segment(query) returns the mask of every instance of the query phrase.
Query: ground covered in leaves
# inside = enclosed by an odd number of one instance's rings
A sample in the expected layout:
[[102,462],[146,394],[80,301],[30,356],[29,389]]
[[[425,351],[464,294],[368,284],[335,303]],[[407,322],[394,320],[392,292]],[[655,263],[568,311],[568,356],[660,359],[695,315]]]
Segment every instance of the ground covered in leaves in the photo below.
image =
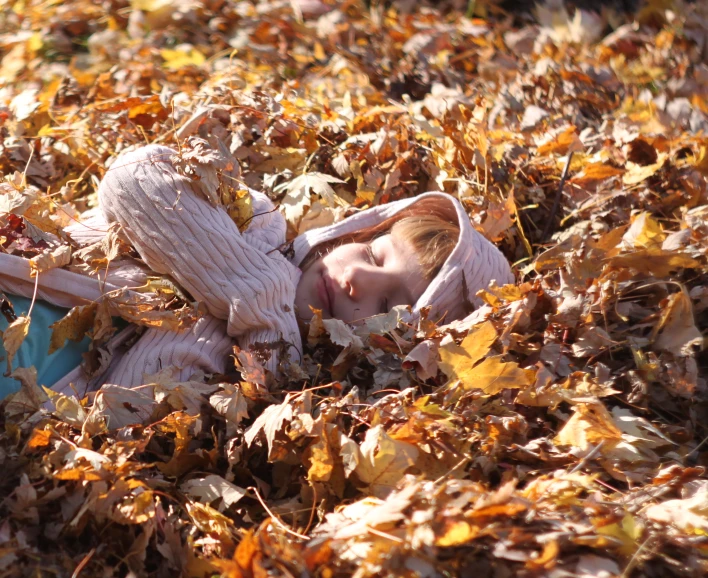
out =
[[[175,384],[167,368],[133,392],[109,387],[81,399],[44,392],[24,370],[22,392],[3,403],[0,420],[0,576],[358,576],[617,576],[630,577],[703,576],[708,572],[708,396],[703,336],[708,328],[708,13],[701,3],[647,2],[636,14],[572,12],[541,4],[533,15],[506,16],[490,1],[434,8],[309,0],[252,3],[227,0],[124,0],[4,1],[0,14],[0,238],[2,251],[31,258],[37,275],[57,265],[91,274],[137,258],[113,233],[88,246],[64,231],[96,206],[96,186],[118,153],[151,141],[185,149],[213,146],[215,164],[192,167],[202,183],[229,174],[279,201],[293,235],[366,207],[439,189],[461,198],[477,228],[500,246],[514,266],[518,283],[482,292],[486,305],[462,322],[440,327],[430,318],[405,326],[394,312],[353,329],[336,322],[312,323],[303,364],[279,379],[263,372],[252,353],[235,351],[234,372]],[[129,322],[178,328],[198,312],[170,279],[151,277],[141,303],[112,304]],[[75,310],[56,330],[56,345],[87,332],[95,339],[87,369],[94,372],[106,357],[102,347],[115,330],[103,303]],[[244,227],[249,219],[248,197],[236,186],[221,186],[216,197]],[[9,351],[21,340],[26,324],[21,318],[3,336]]]

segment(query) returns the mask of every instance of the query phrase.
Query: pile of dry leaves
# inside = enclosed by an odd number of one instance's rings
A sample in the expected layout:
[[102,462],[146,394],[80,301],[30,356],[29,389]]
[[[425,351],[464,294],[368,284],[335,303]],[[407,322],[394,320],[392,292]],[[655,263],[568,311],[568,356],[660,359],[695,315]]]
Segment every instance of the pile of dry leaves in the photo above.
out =
[[[0,241],[1,251],[31,257],[37,272],[60,266],[100,275],[111,267],[141,265],[113,231],[93,245],[67,233],[67,227],[92,215],[98,182],[119,153],[151,141],[181,148],[186,170],[215,186],[225,171],[278,201],[293,235],[367,207],[437,189],[461,198],[478,230],[497,243],[514,265],[518,283],[482,292],[486,305],[465,320],[441,328],[430,318],[407,326],[396,309],[354,329],[336,321],[312,322],[303,364],[279,380],[264,372],[251,352],[235,351],[233,373],[176,383],[168,367],[134,391],[106,385],[95,397],[65,397],[36,386],[31,369],[20,373],[24,387],[0,409],[0,576],[320,576],[460,576],[637,577],[704,576],[708,573],[708,358],[703,346],[708,321],[708,13],[703,2],[650,0],[635,14],[577,12],[542,3],[532,16],[509,17],[491,0],[466,3],[462,10],[348,0],[243,2],[232,0],[9,0],[0,4]],[[179,328],[199,312],[168,278],[150,277],[138,298],[76,308],[56,329],[55,344],[87,334],[95,339],[88,370],[100,366],[115,314],[139,325]],[[236,187],[206,187],[241,225],[249,220],[249,199]],[[21,317],[2,337],[13,351],[27,329]],[[217,164],[198,163],[208,153]]]

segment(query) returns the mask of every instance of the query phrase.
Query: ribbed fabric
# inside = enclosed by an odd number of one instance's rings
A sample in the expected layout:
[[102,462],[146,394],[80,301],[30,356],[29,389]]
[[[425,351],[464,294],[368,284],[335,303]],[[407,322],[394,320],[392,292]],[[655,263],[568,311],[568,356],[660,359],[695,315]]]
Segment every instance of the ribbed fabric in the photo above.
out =
[[[284,242],[285,226],[281,215],[273,211],[254,219],[254,239],[245,240],[225,210],[213,206],[195,193],[189,180],[178,173],[169,160],[175,151],[167,147],[147,146],[123,156],[108,171],[99,188],[99,204],[108,222],[117,222],[122,225],[123,232],[150,268],[159,273],[170,274],[217,318],[226,319],[228,334],[239,339],[244,348],[250,344],[249,336],[255,333],[265,342],[288,341],[301,351],[301,341],[293,306],[300,271],[289,263],[277,250],[267,253],[261,249],[269,241],[277,241],[269,250]],[[277,355],[272,355],[267,365],[272,371],[277,369]]]
[[177,381],[187,381],[198,369],[208,373],[223,373],[234,341],[226,332],[226,322],[211,316],[205,316],[197,321],[190,330],[177,334],[152,328],[147,330],[141,337],[109,372],[105,379],[107,383],[128,387],[146,383],[144,376],[154,374],[170,366],[177,368],[175,375]]

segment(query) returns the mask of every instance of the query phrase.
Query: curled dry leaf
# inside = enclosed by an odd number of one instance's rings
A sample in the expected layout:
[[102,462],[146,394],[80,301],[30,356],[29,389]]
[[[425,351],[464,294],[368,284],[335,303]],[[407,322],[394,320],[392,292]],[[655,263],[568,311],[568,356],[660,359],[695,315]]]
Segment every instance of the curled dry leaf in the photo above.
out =
[[294,415],[294,405],[291,401],[292,397],[289,393],[281,405],[269,405],[250,427],[246,431],[244,435],[244,439],[247,445],[251,445],[262,431],[265,435],[269,451],[269,456],[273,451],[273,445],[277,435],[292,419]]
[[199,501],[208,504],[220,499],[219,511],[222,511],[241,500],[246,494],[246,490],[235,485],[229,482],[220,476],[216,475],[210,475],[205,477],[191,479],[183,483],[180,488],[186,495]]
[[241,421],[249,417],[247,401],[239,386],[228,383],[219,384],[221,389],[210,396],[209,401],[210,405],[221,415],[227,420],[227,434],[233,435]]
[[600,401],[592,403],[578,403],[574,408],[574,413],[554,439],[555,444],[573,446],[585,451],[602,443],[604,451],[608,451],[622,439],[622,432],[614,422],[613,417]]
[[27,337],[31,320],[30,317],[18,316],[2,333],[3,344],[7,358],[7,373],[9,374],[12,370],[12,364],[13,360],[24,340]]
[[693,347],[701,347],[703,343],[703,336],[695,324],[692,303],[686,290],[683,286],[680,291],[671,295],[652,334],[656,337],[654,341],[654,347],[660,350],[666,350],[677,356],[690,355]]
[[31,258],[29,262],[30,268],[30,274],[33,278],[38,274],[49,270],[67,265],[71,262],[71,248],[65,245],[61,245],[53,250],[48,249],[36,256]]
[[83,339],[87,332],[93,328],[98,308],[97,302],[82,306],[77,306],[71,309],[63,318],[49,326],[52,332],[48,354],[50,354],[63,347],[67,340],[76,341]]

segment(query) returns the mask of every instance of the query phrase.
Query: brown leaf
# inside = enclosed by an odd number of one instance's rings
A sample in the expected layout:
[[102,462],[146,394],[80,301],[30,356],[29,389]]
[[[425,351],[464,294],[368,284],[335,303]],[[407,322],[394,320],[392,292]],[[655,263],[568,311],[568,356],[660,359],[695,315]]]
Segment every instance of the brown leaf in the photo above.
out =
[[212,407],[227,420],[227,435],[233,436],[237,430],[236,426],[240,424],[241,420],[249,418],[247,402],[239,386],[228,383],[223,383],[219,385],[222,389],[211,395],[209,402]]
[[31,319],[28,317],[19,316],[16,320],[12,322],[2,334],[3,343],[7,356],[7,373],[9,374],[12,370],[12,362],[28,333]]
[[571,178],[571,182],[576,183],[581,186],[587,186],[590,182],[604,180],[624,174],[624,170],[604,163],[592,163],[585,166],[581,172]]
[[654,340],[654,345],[656,349],[668,351],[677,356],[685,356],[694,354],[693,347],[702,347],[703,337],[701,332],[695,325],[692,302],[686,290],[683,286],[680,291],[669,296],[667,305],[661,309],[661,316],[652,333]]
[[49,326],[52,332],[48,354],[51,354],[60,349],[65,345],[67,339],[76,342],[81,341],[89,330],[92,329],[98,306],[98,303],[92,303],[82,306],[77,306],[71,309],[63,318]]
[[258,435],[262,431],[265,435],[270,455],[272,454],[274,442],[277,434],[293,419],[294,413],[294,406],[292,394],[288,394],[282,404],[268,406],[263,412],[245,432],[244,437],[246,444],[250,446],[255,440]]
[[48,249],[37,255],[29,260],[30,270],[30,276],[34,278],[38,274],[54,268],[62,267],[69,264],[71,260],[71,248],[65,245],[61,245],[53,249]]

